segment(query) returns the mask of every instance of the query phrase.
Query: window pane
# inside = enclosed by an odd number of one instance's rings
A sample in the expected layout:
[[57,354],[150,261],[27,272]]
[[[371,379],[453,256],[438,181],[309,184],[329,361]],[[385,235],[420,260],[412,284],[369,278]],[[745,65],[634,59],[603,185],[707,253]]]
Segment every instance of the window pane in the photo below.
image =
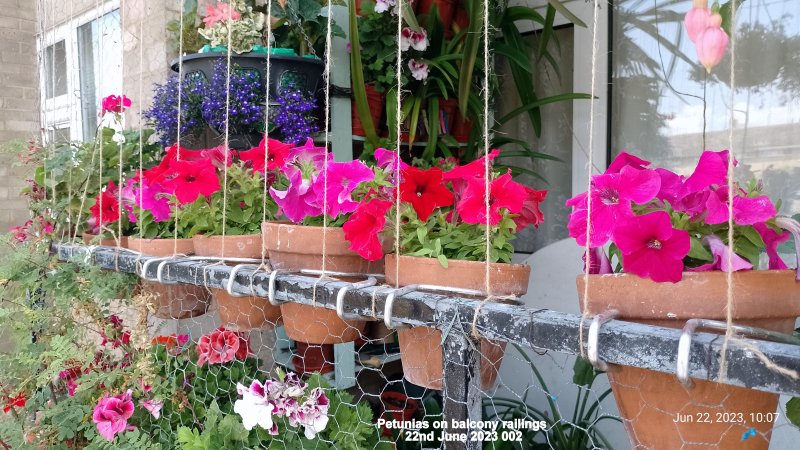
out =
[[46,48],[44,54],[44,68],[45,94],[48,99],[67,94],[67,82],[65,42],[62,40]]
[[695,48],[683,28],[683,17],[692,6],[692,0],[665,2],[622,0],[614,3],[613,22],[611,147],[614,154],[626,150],[686,174],[692,170],[702,149],[728,149],[731,111],[734,119],[733,151],[740,163],[738,171],[742,180],[754,177],[763,178],[769,195],[784,200],[783,212],[800,212],[800,94],[800,11],[796,0],[744,1],[737,14],[735,32],[735,101],[731,108],[730,47],[722,61],[710,74],[699,64]]
[[107,14],[93,21],[81,26],[77,29],[78,49],[78,60],[80,79],[80,93],[84,140],[94,136],[97,125],[98,114],[100,110],[99,99],[111,94],[120,95],[122,88],[122,45],[119,10]]

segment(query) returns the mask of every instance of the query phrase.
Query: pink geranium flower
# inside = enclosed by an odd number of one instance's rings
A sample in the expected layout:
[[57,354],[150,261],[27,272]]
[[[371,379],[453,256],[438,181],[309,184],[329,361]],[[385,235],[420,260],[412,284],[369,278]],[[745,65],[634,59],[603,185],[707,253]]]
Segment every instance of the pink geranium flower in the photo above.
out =
[[401,47],[402,51],[408,51],[410,47],[418,51],[424,51],[428,45],[427,34],[425,30],[416,31],[408,27],[404,27],[401,33]]
[[625,272],[638,275],[644,278],[648,277],[657,282],[669,281],[674,282],[680,281],[684,267],[683,260],[688,254],[690,249],[690,238],[688,232],[672,228],[668,213],[662,211],[658,211],[639,216],[628,217],[614,229],[614,241],[622,253],[622,264]]
[[[661,177],[652,169],[637,169],[631,166],[623,166],[619,173],[612,173],[593,176],[590,194],[592,198],[591,209],[591,229],[589,247],[602,247],[611,237],[615,227],[620,221],[633,215],[632,203],[644,204],[652,200],[660,190]],[[573,212],[570,217],[569,234],[582,246],[586,246],[587,209],[588,205],[587,194],[585,193],[569,199],[566,204],[573,207]]]
[[132,104],[130,99],[124,95],[120,96],[110,95],[102,99],[101,105],[102,109],[102,115],[110,112],[118,114],[122,113],[125,109],[130,108]]
[[360,203],[352,200],[351,195],[358,186],[365,182],[373,180],[375,176],[374,172],[361,161],[356,160],[348,162],[328,162],[327,171],[319,175],[313,185],[313,189],[316,196],[315,203],[321,207],[325,207],[327,215],[333,218],[337,218],[340,214],[353,212]]
[[219,22],[226,22],[229,20],[237,20],[241,18],[241,14],[234,9],[227,3],[219,2],[215,8],[212,4],[207,6],[206,15],[203,19],[204,24],[208,28],[212,27]]
[[223,364],[236,359],[242,360],[246,359],[249,353],[249,344],[246,338],[241,333],[225,329],[224,327],[220,327],[210,333],[201,337],[196,348],[198,355],[197,365],[202,366],[207,362],[210,364]]
[[97,427],[98,433],[104,438],[109,441],[114,441],[115,435],[132,429],[128,425],[127,420],[133,415],[134,409],[134,405],[131,399],[131,392],[130,390],[125,393],[112,396],[104,395],[95,407],[92,418]]
[[429,75],[429,67],[427,63],[420,60],[412,59],[408,61],[408,66],[411,72],[412,77],[418,81],[422,81],[427,79]]
[[731,251],[729,247],[718,237],[714,235],[709,235],[705,239],[709,246],[713,257],[713,262],[689,269],[689,271],[697,272],[719,270],[726,272],[733,271],[747,270],[752,269],[752,264],[735,253],[728,255]]
[[159,419],[161,415],[161,411],[163,407],[163,402],[158,400],[144,399],[146,400],[140,400],[139,404],[152,415],[154,419]]

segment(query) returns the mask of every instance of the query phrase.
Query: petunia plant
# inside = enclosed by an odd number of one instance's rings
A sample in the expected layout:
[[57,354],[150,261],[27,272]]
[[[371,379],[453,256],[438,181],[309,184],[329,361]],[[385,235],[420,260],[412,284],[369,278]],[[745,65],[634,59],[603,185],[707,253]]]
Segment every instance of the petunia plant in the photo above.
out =
[[[703,151],[694,172],[687,177],[662,168],[651,168],[649,162],[623,152],[614,160],[605,173],[593,176],[590,191],[571,198],[566,205],[573,207],[568,226],[569,232],[579,245],[590,247],[590,271],[597,273],[611,273],[611,260],[617,260],[616,269],[660,282],[679,282],[684,271],[694,272],[714,270],[733,271],[759,269],[761,253],[767,252],[769,269],[785,269],[786,265],[777,253],[777,246],[791,237],[783,228],[798,231],[797,223],[790,218],[777,216],[778,207],[762,191],[763,185],[754,181],[744,185],[728,178],[729,151]],[[733,213],[733,256],[729,259],[729,205]],[[728,198],[732,189],[733,199]],[[604,249],[608,244],[608,255]]]
[[[466,165],[456,167],[446,172],[439,168],[419,169],[397,161],[395,153],[384,149],[378,149],[375,154],[379,167],[384,167],[399,186],[400,224],[400,253],[404,255],[437,258],[443,266],[447,267],[449,259],[476,261],[510,262],[513,251],[512,241],[518,232],[529,225],[537,226],[545,219],[538,206],[546,198],[546,191],[538,191],[512,181],[510,172],[494,171],[491,162],[500,152],[494,149],[488,156],[489,168],[488,184],[486,178],[485,157]],[[355,211],[351,219],[344,226],[345,235],[351,243],[351,248],[366,259],[375,260],[383,256],[379,236],[387,231],[391,232],[397,215],[393,190],[375,190]],[[486,226],[488,225],[490,254],[486,254]],[[489,207],[487,215],[487,183]]]

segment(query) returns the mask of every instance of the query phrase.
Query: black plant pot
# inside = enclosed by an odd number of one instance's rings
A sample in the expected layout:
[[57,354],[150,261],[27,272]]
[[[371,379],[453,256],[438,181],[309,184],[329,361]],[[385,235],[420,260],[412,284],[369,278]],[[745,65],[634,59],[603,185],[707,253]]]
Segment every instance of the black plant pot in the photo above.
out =
[[[321,59],[285,55],[271,54],[270,58],[269,99],[275,99],[279,90],[284,87],[290,86],[316,95],[322,84],[324,65]],[[220,59],[226,59],[228,54],[217,52],[208,52],[185,55],[180,58],[184,77],[199,73],[209,82],[212,77],[215,63]],[[249,52],[241,54],[231,54],[231,63],[245,70],[256,70],[260,75],[262,81],[266,79],[267,57],[266,53],[257,53]],[[171,67],[173,71],[178,72],[179,66],[177,59],[172,62]]]
[[[228,140],[228,147],[235,150],[247,150],[259,145],[264,136],[264,133],[253,132],[255,133],[229,133]],[[214,138],[210,147],[219,146],[224,144],[225,140],[224,132],[220,133],[212,130],[216,136]]]

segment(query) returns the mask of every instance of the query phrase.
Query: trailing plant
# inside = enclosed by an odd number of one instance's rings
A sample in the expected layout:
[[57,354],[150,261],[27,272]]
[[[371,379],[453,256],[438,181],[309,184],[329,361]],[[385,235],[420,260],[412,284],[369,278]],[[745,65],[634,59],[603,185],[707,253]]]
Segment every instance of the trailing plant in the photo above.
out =
[[219,58],[215,63],[211,81],[204,90],[202,104],[202,119],[214,130],[219,133],[223,133],[227,130],[231,134],[241,134],[257,132],[264,133],[264,104],[266,100],[260,74],[252,70],[245,70],[234,64],[229,71],[225,58]]
[[254,2],[249,0],[231,0],[227,1],[219,1],[214,5],[207,5],[206,14],[203,18],[204,27],[198,30],[199,35],[203,37],[211,47],[226,47],[230,44],[231,51],[238,53],[244,53],[253,50],[254,46],[261,44],[265,20],[264,14],[253,10]]
[[275,115],[271,119],[272,128],[279,134],[283,141],[292,145],[298,145],[319,131],[319,122],[313,113],[317,108],[317,104],[313,95],[291,86],[286,86],[281,88],[276,99]]
[[[165,146],[174,145],[178,140],[178,136],[192,138],[202,133],[204,123],[202,105],[207,86],[206,79],[199,75],[188,76],[181,82],[176,74],[169,77],[164,84],[154,84],[153,105],[143,113],[148,122],[154,129],[161,144]],[[180,115],[177,109],[180,103]],[[180,130],[178,126],[180,121]]]
[[203,47],[204,41],[197,31],[199,26],[199,17],[197,12],[198,4],[197,0],[184,0],[182,10],[182,18],[170,20],[167,24],[166,29],[171,35],[170,41],[174,50],[179,53],[181,51],[189,53],[197,52]]

